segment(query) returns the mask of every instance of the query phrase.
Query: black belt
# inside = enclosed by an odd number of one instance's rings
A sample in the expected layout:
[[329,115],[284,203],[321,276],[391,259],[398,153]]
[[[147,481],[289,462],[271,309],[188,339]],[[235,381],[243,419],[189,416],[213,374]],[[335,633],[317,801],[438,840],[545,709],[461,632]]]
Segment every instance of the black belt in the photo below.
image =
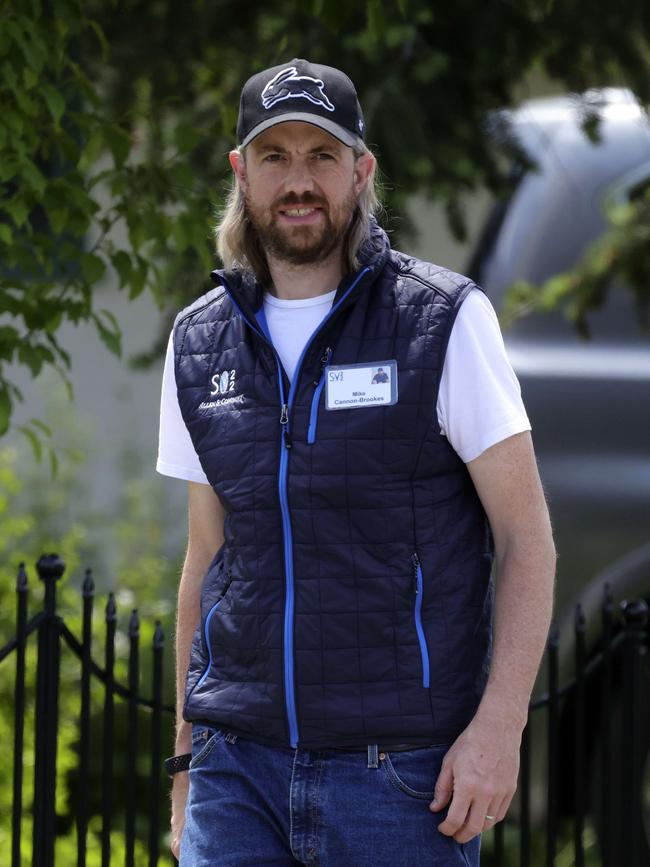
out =
[[[407,744],[387,745],[378,745],[378,752],[385,752],[402,751],[427,748],[432,745],[426,744],[413,744],[405,743]],[[360,746],[334,746],[329,749],[333,749],[345,751],[366,752],[368,748],[368,745]]]

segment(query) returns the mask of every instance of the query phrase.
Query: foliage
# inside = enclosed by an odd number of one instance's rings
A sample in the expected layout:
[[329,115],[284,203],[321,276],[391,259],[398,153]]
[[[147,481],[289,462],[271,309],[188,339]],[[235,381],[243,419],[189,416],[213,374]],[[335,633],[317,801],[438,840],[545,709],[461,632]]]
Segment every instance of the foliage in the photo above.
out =
[[509,289],[502,317],[504,325],[521,316],[536,311],[546,312],[560,308],[584,338],[590,336],[586,314],[602,306],[611,283],[615,281],[627,286],[632,291],[640,323],[644,328],[649,328],[648,311],[650,304],[650,255],[650,188],[644,195],[624,205],[617,206],[609,215],[610,229],[592,245],[581,263],[571,272],[552,277],[540,287],[525,281],[518,281]]
[[[514,103],[527,74],[541,70],[563,88],[578,92],[597,85],[628,84],[645,104],[650,102],[650,12],[644,3],[607,3],[595,16],[589,0],[562,3],[551,0],[481,3],[465,0],[441,6],[422,0],[369,0],[343,4],[335,0],[288,0],[279,9],[247,0],[168,2],[71,0],[4,0],[0,50],[2,121],[0,127],[0,183],[3,189],[0,219],[0,310],[7,314],[0,328],[0,436],[7,428],[19,393],[8,377],[7,365],[14,360],[37,376],[44,366],[52,366],[65,378],[70,356],[57,335],[63,322],[92,321],[109,350],[120,353],[120,325],[101,305],[98,289],[109,275],[133,298],[148,288],[160,301],[173,294],[173,307],[200,293],[213,260],[207,229],[227,183],[225,154],[234,143],[237,102],[242,82],[254,71],[298,55],[343,67],[355,82],[365,109],[369,140],[381,159],[390,213],[397,214],[414,190],[443,202],[456,235],[464,236],[463,197],[480,185],[500,193],[506,188],[504,161],[526,160],[506,128],[496,149],[485,128],[486,112]],[[396,235],[409,228],[405,218],[389,217],[388,226]],[[141,361],[145,362],[165,346],[163,333]],[[33,422],[26,426],[36,441],[45,433]],[[626,246],[616,247],[616,260],[629,259]],[[585,129],[593,129],[594,117],[585,115]],[[638,215],[641,227],[648,225],[645,213]]]
[[[57,486],[48,487],[49,496],[77,502],[77,514],[68,515],[67,522],[40,520],[41,515],[52,514],[53,500],[43,514],[23,499],[25,492],[15,469],[21,459],[14,450],[0,452],[0,594],[5,601],[0,611],[0,647],[15,633],[15,578],[19,559],[26,561],[29,580],[29,610],[32,614],[42,606],[42,590],[32,565],[42,551],[58,550],[68,567],[57,587],[57,609],[74,635],[81,636],[81,583],[87,545],[83,502],[72,495],[76,466],[69,467],[64,460]],[[175,564],[167,562],[159,552],[161,531],[152,532],[152,524],[160,525],[159,516],[147,515],[140,497],[150,503],[152,493],[132,488],[120,516],[117,529],[118,562],[126,567],[120,578],[120,588],[116,595],[118,618],[115,675],[122,684],[127,682],[128,649],[127,624],[137,598],[140,614],[140,690],[145,695],[151,696],[151,672],[154,617],[162,619],[166,635],[164,702],[173,703],[173,674],[170,653]],[[103,690],[94,678],[92,687],[90,787],[81,793],[78,786],[79,700],[80,663],[64,644],[61,659],[57,761],[57,864],[76,862],[75,809],[80,796],[89,805],[88,866],[100,864],[100,804]],[[22,843],[23,865],[31,863],[31,813],[27,808],[33,796],[36,643],[34,635],[28,640],[26,657],[27,673],[25,726]],[[126,783],[126,706],[119,698],[115,706],[114,760],[112,770],[114,806],[111,841],[113,857],[121,863],[124,859],[124,799],[119,795]],[[3,743],[13,744],[14,719],[14,658],[12,654],[0,664],[0,737]],[[0,787],[0,850],[9,853],[11,843],[12,753],[9,749],[0,760],[0,769],[6,784]],[[137,803],[146,811],[149,764],[149,713],[139,712],[139,748]],[[103,666],[104,618],[105,592],[97,587],[93,625],[94,659]],[[141,814],[136,829],[138,835],[136,863],[146,863],[147,818]],[[131,561],[131,542],[125,547],[121,541],[137,520],[140,531],[139,557]],[[172,744],[171,719],[165,715],[164,744]],[[165,802],[161,806],[161,831],[165,833],[169,815]]]

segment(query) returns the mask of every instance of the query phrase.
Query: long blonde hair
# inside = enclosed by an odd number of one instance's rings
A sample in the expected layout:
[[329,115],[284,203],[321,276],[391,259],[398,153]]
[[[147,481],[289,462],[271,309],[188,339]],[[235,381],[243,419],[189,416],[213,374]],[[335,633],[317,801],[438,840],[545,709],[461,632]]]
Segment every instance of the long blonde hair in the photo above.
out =
[[[246,213],[244,192],[235,178],[218,223],[215,228],[215,235],[217,251],[225,267],[229,269],[235,267],[253,271],[258,281],[266,287],[272,283],[266,255],[258,236]],[[376,176],[376,161],[373,161],[373,166],[370,174],[358,197],[356,207],[344,241],[343,250],[343,264],[346,271],[355,271],[359,268],[358,254],[361,246],[369,235],[371,218],[380,210],[379,182]],[[354,150],[355,160],[372,152],[361,142]],[[245,148],[239,151],[245,159]]]

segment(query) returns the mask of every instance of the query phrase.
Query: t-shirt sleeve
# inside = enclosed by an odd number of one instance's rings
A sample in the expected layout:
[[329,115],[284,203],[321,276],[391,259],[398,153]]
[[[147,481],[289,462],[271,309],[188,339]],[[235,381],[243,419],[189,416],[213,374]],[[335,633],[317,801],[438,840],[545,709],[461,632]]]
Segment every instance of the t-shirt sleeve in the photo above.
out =
[[158,460],[155,468],[160,474],[189,481],[209,484],[198,458],[188,431],[183,420],[178,401],[175,377],[173,337],[173,331],[169,338],[164,368],[161,395]]
[[532,429],[522,401],[520,385],[508,358],[496,314],[489,300],[481,290],[473,289],[462,303],[453,326],[446,354],[438,397],[437,412],[441,431],[465,463],[474,460],[488,448],[508,437]]

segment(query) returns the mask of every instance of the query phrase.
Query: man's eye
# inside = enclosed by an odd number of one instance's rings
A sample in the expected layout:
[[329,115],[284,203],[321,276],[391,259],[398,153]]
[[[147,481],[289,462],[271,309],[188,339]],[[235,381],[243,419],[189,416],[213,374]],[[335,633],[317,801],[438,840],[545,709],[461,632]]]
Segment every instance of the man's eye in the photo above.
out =
[[316,154],[317,159],[322,161],[333,160],[334,158],[332,154],[327,152],[320,152]]
[[281,160],[282,159],[282,155],[278,153],[272,153],[265,156],[264,161],[269,162],[276,162]]

